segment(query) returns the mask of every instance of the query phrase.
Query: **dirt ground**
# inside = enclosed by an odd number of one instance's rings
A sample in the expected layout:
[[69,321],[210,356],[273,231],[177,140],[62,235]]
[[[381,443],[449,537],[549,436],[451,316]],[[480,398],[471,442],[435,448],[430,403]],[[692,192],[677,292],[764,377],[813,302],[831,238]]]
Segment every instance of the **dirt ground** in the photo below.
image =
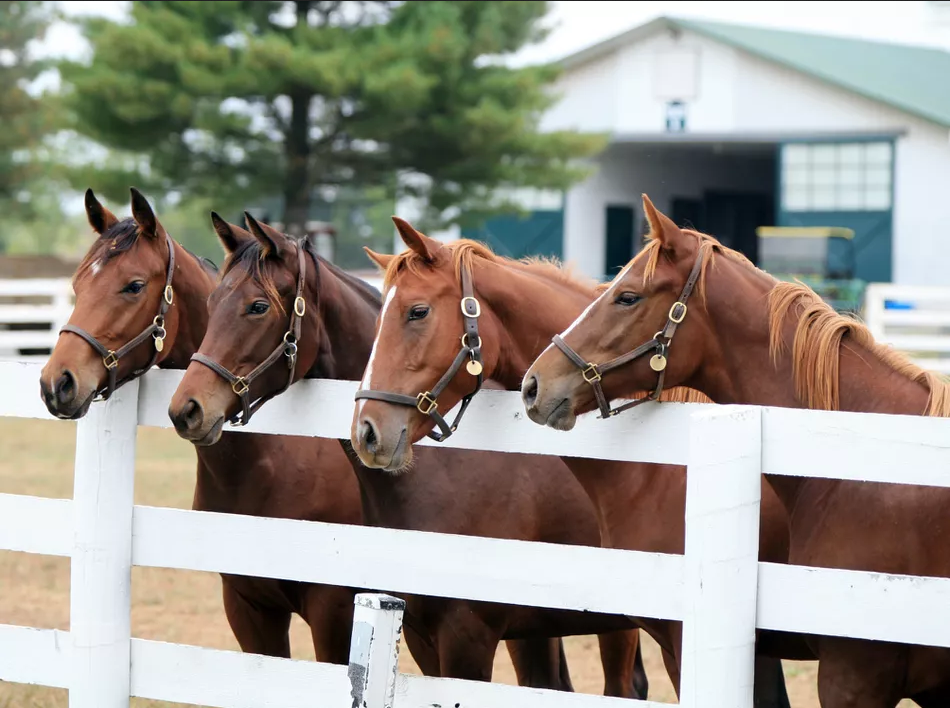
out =
[[[146,568],[133,568],[132,633],[137,637],[197,645],[214,648],[238,650],[221,605],[218,574]],[[0,492],[59,498],[71,498],[75,431],[74,423],[0,419]],[[69,559],[0,552],[0,623],[67,629],[69,625]],[[139,428],[135,490],[136,504],[190,509],[191,505],[196,461],[192,447],[169,430]],[[575,691],[601,695],[603,678],[596,638],[584,636],[564,640]],[[66,708],[67,691],[0,682],[0,708]],[[816,683],[816,662],[785,662],[787,685],[794,708],[817,708]],[[643,633],[646,668],[650,682],[650,700],[676,702],[656,644]],[[293,657],[307,659],[314,658],[306,626],[297,616],[291,626]],[[494,681],[516,684],[506,649],[500,647],[495,664]],[[400,656],[402,672],[419,673],[405,647]],[[135,708],[170,706],[174,704],[133,699]]]

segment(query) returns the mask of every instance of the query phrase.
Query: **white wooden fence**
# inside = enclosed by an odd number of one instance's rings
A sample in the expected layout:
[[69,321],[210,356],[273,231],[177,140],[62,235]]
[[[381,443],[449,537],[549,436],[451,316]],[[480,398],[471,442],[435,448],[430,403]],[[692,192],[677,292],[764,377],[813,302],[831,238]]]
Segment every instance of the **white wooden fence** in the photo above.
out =
[[[0,549],[71,557],[71,630],[67,632],[0,625],[0,679],[70,688],[71,708],[119,708],[132,696],[230,708],[364,705],[368,708],[440,706],[546,708],[593,708],[627,705],[622,699],[396,674],[394,661],[400,618],[383,596],[361,596],[349,668],[130,638],[130,574],[132,565],[231,573],[498,602],[684,620],[682,704],[694,708],[747,708],[751,707],[754,627],[950,647],[950,580],[757,563],[760,481],[762,473],[950,486],[950,419],[686,404],[649,404],[607,421],[587,416],[568,434],[527,421],[518,393],[484,390],[474,401],[462,429],[447,442],[449,446],[688,465],[685,556],[499,540],[139,506],[133,504],[133,469],[136,425],[170,427],[166,406],[183,373],[154,370],[93,407],[78,426],[73,500],[0,495]],[[348,437],[356,382],[303,381],[263,408],[243,431],[341,438]],[[49,418],[38,396],[39,364],[0,362],[0,416]]]
[[867,286],[865,296],[864,319],[877,340],[904,352],[922,367],[950,375],[950,287],[905,286],[881,283],[874,283]]
[[[67,322],[72,310],[72,290],[69,278],[34,278],[30,279],[10,279],[0,280],[0,360],[44,360],[55,344],[60,327]],[[45,350],[45,353],[23,355],[23,350]],[[12,325],[29,325],[30,329],[8,329]],[[22,302],[27,297],[33,302]]]

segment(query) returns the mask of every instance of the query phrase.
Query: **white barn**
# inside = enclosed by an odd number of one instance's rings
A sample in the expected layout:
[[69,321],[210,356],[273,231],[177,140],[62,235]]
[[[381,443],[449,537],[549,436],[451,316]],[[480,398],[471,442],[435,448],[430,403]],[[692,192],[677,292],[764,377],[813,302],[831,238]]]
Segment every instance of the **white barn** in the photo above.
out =
[[466,235],[489,240],[496,249],[514,255],[541,252],[559,256],[592,277],[609,277],[637,251],[644,228],[639,195],[644,192],[674,220],[713,234],[757,261],[757,226],[843,226],[854,230],[855,276],[866,281],[911,284],[950,284],[950,270],[940,245],[947,237],[947,214],[943,211],[950,189],[950,51],[729,24],[662,17],[562,59],[557,104],[543,118],[543,128],[604,132],[611,137],[607,149],[594,160],[595,174],[563,194],[537,196],[530,220],[497,219]]

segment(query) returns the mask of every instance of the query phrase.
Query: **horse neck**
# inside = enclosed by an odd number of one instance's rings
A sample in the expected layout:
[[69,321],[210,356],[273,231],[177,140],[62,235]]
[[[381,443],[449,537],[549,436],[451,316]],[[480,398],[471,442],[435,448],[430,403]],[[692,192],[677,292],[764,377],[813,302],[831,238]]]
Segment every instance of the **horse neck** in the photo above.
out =
[[159,368],[180,370],[188,367],[191,357],[198,349],[206,331],[208,322],[207,299],[215,285],[213,276],[206,270],[196,258],[174,241],[176,267],[172,282],[178,321],[173,343],[167,356],[159,363]]
[[[773,361],[770,350],[768,295],[777,282],[769,276],[720,255],[708,273],[706,307],[713,344],[704,354],[704,365],[690,384],[702,391],[718,404],[747,404],[796,408],[808,407],[797,397],[793,373],[793,341],[798,314],[793,307],[783,324],[783,352]],[[921,415],[925,413],[929,392],[925,386],[896,371],[868,348],[845,335],[840,349],[839,370],[839,409],[845,411]],[[790,513],[803,484],[816,481],[801,477],[769,478]]]
[[496,380],[510,390],[520,390],[524,372],[550,343],[553,336],[563,331],[595,297],[593,288],[587,295],[544,274],[476,258],[473,274],[475,292],[484,309],[490,312],[497,325],[492,334],[496,341],[485,341],[486,347],[497,348],[498,356],[494,369],[486,371],[486,377]]
[[320,352],[307,371],[305,378],[322,378],[338,380],[360,380],[369,359],[375,335],[375,322],[381,308],[380,300],[365,292],[335,267],[320,258],[318,262],[319,274],[313,272],[307,276],[311,302],[316,301],[319,325],[313,328],[311,334],[320,340],[308,342]]

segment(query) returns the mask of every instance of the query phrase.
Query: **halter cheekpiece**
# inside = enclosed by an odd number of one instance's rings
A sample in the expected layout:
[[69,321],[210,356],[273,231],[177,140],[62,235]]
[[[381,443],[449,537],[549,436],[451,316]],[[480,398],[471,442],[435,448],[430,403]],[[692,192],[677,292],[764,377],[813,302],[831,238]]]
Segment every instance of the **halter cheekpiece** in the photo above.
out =
[[[95,392],[93,401],[107,401],[118,388],[148,371],[156,362],[159,355],[163,350],[166,333],[164,326],[164,319],[169,307],[173,304],[174,295],[172,284],[175,266],[174,242],[166,232],[165,236],[169,254],[165,284],[160,301],[158,313],[153,319],[152,323],[138,335],[117,350],[112,350],[106,347],[87,331],[75,325],[67,324],[60,329],[60,334],[66,332],[74,334],[85,340],[102,358],[102,362],[108,373],[108,383]],[[127,376],[117,382],[117,372],[119,360],[152,336],[154,340],[153,352],[148,364],[144,368],[133,371]]]
[[[200,353],[193,354],[191,360],[204,365],[226,380],[242,403],[242,412],[231,417],[229,421],[232,426],[237,427],[246,425],[257,410],[269,400],[285,392],[294,382],[298,345],[303,317],[306,311],[306,301],[303,296],[306,283],[306,265],[305,240],[298,243],[298,273],[295,298],[293,302],[289,325],[280,343],[265,360],[246,375],[238,376],[217,362]],[[286,384],[279,390],[258,399],[252,403],[250,396],[250,387],[253,382],[279,360],[282,356],[287,359],[288,375]],[[318,284],[317,290],[319,294],[319,264],[315,258],[315,272]]]
[[[483,385],[483,365],[481,355],[482,342],[479,335],[478,322],[481,312],[479,301],[475,298],[472,275],[469,266],[463,263],[461,270],[461,282],[462,296],[460,307],[463,318],[464,331],[461,337],[461,347],[451,365],[431,390],[421,392],[415,396],[397,393],[363,389],[358,390],[355,395],[355,400],[368,399],[417,408],[419,412],[432,418],[442,433],[431,431],[426,435],[437,442],[443,442],[456,431],[468,406]],[[450,426],[438,410],[438,398],[458,372],[464,363],[469,374],[476,377],[476,384],[473,390],[463,397],[460,410]]]
[[[574,364],[580,369],[584,379],[593,389],[602,418],[607,418],[648,401],[657,401],[662,393],[669,349],[676,330],[687,314],[687,301],[701,273],[705,244],[699,248],[696,261],[678,299],[670,308],[664,328],[655,334],[653,338],[630,352],[601,365],[586,361],[557,334],[552,338],[552,342]],[[651,352],[655,352],[650,360],[651,369],[658,373],[657,383],[653,391],[645,397],[634,400],[616,408],[611,408],[603,391],[601,381],[603,376],[610,371],[642,357]]]

